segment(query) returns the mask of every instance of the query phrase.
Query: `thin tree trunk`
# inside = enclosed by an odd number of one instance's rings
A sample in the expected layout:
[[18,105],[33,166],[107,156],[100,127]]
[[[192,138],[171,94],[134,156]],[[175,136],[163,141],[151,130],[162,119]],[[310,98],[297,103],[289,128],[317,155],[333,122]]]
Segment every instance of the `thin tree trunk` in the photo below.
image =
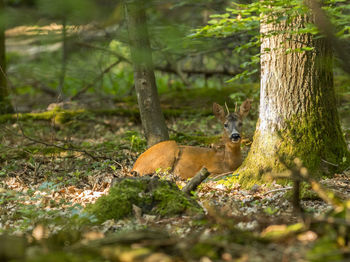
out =
[[[280,162],[292,166],[294,158],[299,157],[312,174],[319,176],[323,174],[330,174],[345,166],[344,159],[350,159],[341,130],[336,105],[332,71],[333,63],[332,48],[324,38],[315,38],[310,34],[288,34],[288,30],[297,30],[305,27],[307,23],[314,20],[310,14],[294,18],[292,22],[266,23],[262,21],[260,31],[262,36],[261,53],[261,85],[259,118],[252,146],[247,158],[239,170],[242,184],[250,185],[260,179],[262,174],[266,172],[279,172],[287,167]],[[306,47],[313,47],[313,51],[296,51]],[[270,34],[274,32],[281,32],[277,34]]]
[[64,98],[63,95],[64,86],[66,73],[67,59],[67,33],[66,22],[66,18],[63,18],[62,23],[62,53],[61,66],[61,70],[59,78],[59,84],[58,88],[59,94],[58,100],[59,102],[63,101]]
[[152,57],[147,26],[146,22],[147,22],[143,0],[129,0],[125,2],[126,15],[128,26],[130,45],[131,55],[134,67],[134,76],[135,88],[138,100],[142,124],[149,147],[150,146],[165,140],[169,139],[168,133],[164,118],[161,109],[157,91],[154,72],[153,70]]
[[[5,33],[5,25],[1,23],[0,28],[0,114],[11,113],[14,111],[12,106],[10,102],[7,84],[6,69],[6,64]],[[4,1],[0,0],[0,12],[4,12]]]

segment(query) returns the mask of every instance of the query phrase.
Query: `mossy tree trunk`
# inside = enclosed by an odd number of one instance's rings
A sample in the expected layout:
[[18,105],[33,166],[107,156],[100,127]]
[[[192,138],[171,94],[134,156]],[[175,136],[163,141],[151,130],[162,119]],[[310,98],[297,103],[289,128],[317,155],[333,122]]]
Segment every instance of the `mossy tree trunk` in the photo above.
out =
[[[13,108],[10,102],[7,84],[6,71],[6,67],[5,46],[5,26],[4,24],[0,24],[0,114],[12,113],[13,112]],[[4,12],[4,1],[0,0],[0,13]]]
[[150,46],[145,9],[144,0],[125,0],[125,7],[128,26],[130,46],[131,55],[134,67],[134,82],[140,111],[141,119],[146,138],[149,146],[153,145],[162,141],[170,139],[169,137],[167,129],[160,105],[153,68],[151,47]]
[[[283,21],[279,23],[266,23],[262,21],[260,31],[262,39],[261,50],[261,85],[259,118],[252,146],[248,156],[239,170],[242,185],[251,185],[264,179],[263,174],[267,172],[279,172],[293,164],[293,160],[297,157],[301,159],[303,163],[314,175],[329,174],[344,167],[346,159],[349,160],[349,156],[340,126],[336,105],[332,68],[333,64],[332,49],[328,42],[323,38],[316,38],[310,34],[289,34],[291,30],[296,31],[305,27],[308,22],[312,22],[312,15],[304,15],[295,18],[291,21]],[[314,48],[310,51],[300,51],[306,48]],[[275,35],[274,32],[282,32]]]

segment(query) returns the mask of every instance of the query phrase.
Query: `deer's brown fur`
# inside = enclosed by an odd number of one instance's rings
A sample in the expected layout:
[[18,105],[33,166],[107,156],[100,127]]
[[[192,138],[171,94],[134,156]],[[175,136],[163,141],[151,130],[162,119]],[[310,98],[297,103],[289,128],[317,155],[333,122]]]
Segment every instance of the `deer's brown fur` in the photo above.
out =
[[241,121],[248,113],[251,107],[251,100],[247,99],[236,112],[225,115],[224,109],[219,105],[214,102],[213,107],[214,115],[224,124],[224,130],[222,140],[225,148],[209,148],[179,145],[174,141],[167,141],[161,142],[151,147],[138,157],[131,172],[136,172],[142,175],[153,174],[157,169],[167,170],[184,179],[191,178],[204,167],[213,175],[216,175],[232,171],[239,167],[242,163],[241,146],[241,138],[233,141],[232,137],[236,138],[241,125]]

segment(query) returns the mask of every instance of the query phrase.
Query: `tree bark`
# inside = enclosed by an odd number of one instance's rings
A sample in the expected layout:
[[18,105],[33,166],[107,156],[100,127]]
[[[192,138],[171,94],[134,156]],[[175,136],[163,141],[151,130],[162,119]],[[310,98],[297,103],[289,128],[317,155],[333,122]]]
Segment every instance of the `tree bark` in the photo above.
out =
[[[12,113],[14,111],[12,106],[10,102],[7,84],[6,70],[5,41],[5,25],[3,24],[1,25],[0,26],[0,114]],[[4,1],[0,0],[0,12],[4,12]]]
[[150,47],[146,16],[143,0],[125,0],[125,7],[128,26],[131,56],[134,68],[134,79],[136,92],[139,106],[142,124],[149,147],[162,141],[170,139],[168,133],[163,114],[162,113],[158,96],[153,68],[151,48]]
[[[292,29],[294,33],[299,29],[305,28],[306,24],[314,20],[313,15],[301,15],[290,21],[268,23],[262,20],[260,30],[262,39],[261,50],[261,82],[259,119],[250,152],[238,172],[242,183],[248,186],[253,184],[262,178],[262,174],[269,172],[280,172],[284,169],[292,167],[294,158],[300,158],[305,166],[313,175],[320,176],[324,174],[329,174],[345,167],[345,162],[349,160],[349,155],[341,129],[337,112],[332,70],[333,62],[332,49],[329,43],[323,38],[316,38],[307,33],[289,34]],[[313,47],[312,51],[302,51],[302,49]]]

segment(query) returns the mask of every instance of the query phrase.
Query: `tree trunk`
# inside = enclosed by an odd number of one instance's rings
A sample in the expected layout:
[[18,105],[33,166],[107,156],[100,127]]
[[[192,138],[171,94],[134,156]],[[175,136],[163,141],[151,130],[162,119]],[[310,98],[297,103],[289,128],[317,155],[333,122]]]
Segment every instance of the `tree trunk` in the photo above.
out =
[[[323,38],[315,38],[310,34],[289,34],[285,31],[293,29],[294,32],[305,27],[307,22],[312,22],[313,18],[310,14],[294,18],[292,22],[283,21],[279,23],[269,23],[261,22],[260,32],[262,37],[261,52],[261,77],[260,110],[259,117],[253,143],[248,156],[239,170],[241,183],[248,186],[260,181],[263,173],[270,172],[277,173],[293,165],[293,161],[296,157],[302,160],[303,164],[313,175],[318,176],[331,173],[344,167],[349,158],[349,154],[341,130],[336,105],[332,68],[333,64],[332,49],[328,42]],[[301,48],[315,48],[310,51],[301,51]],[[272,32],[283,32],[276,34]]]
[[152,57],[147,27],[146,13],[145,12],[143,0],[127,0],[125,3],[126,14],[128,26],[131,55],[134,67],[134,77],[135,87],[140,111],[141,119],[146,138],[149,146],[153,145],[162,141],[169,139],[168,133],[164,118],[162,113],[158,96],[153,68]]
[[64,17],[62,20],[62,52],[61,67],[61,71],[59,76],[58,91],[59,95],[57,100],[59,101],[57,102],[62,102],[64,99],[64,89],[66,73],[67,63],[68,56],[67,53],[67,19]]
[[[7,87],[6,68],[5,46],[5,25],[1,23],[0,28],[0,114],[12,113],[13,112],[13,108],[10,102],[9,95]],[[4,1],[0,0],[0,12],[4,12]]]

